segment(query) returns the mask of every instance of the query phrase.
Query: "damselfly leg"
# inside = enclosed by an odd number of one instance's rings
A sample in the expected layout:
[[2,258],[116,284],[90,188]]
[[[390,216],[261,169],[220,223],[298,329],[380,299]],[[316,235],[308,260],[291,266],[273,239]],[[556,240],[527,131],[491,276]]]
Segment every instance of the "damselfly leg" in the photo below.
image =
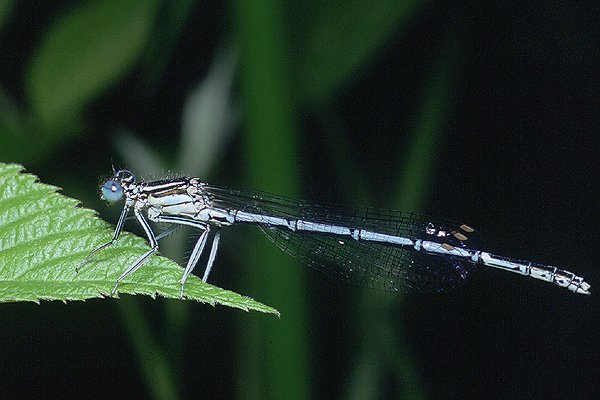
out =
[[145,232],[150,244],[151,249],[138,258],[134,263],[130,265],[128,269],[124,272],[121,275],[117,280],[111,294],[112,295],[116,294],[119,285],[121,281],[133,273],[147,261],[150,257],[152,255],[158,251],[158,242],[151,228],[139,209],[135,207],[134,213],[139,223],[142,227]]
[[91,258],[100,251],[114,244],[118,239],[122,231],[125,220],[129,211],[131,205],[126,203],[122,211],[112,238],[110,241],[102,245],[94,250],[89,254],[86,257],[76,268],[76,272],[78,273],[84,265],[88,263]]

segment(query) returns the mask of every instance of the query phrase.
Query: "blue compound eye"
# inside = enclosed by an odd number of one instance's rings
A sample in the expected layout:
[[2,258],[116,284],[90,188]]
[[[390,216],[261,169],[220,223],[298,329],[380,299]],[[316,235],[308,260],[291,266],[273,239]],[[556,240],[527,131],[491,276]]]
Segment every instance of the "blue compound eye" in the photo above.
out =
[[111,202],[116,202],[123,198],[124,193],[120,183],[114,180],[109,180],[102,185],[101,190],[102,198],[107,201],[113,203]]

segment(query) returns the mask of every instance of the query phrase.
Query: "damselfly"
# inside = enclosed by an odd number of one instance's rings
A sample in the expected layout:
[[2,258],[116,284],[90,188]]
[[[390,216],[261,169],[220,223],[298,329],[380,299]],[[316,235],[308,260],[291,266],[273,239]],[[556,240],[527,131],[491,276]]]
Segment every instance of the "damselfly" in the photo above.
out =
[[158,250],[158,238],[147,221],[177,225],[184,225],[199,229],[201,233],[188,261],[180,281],[180,294],[183,299],[185,283],[209,244],[210,249],[203,279],[206,283],[217,254],[221,228],[241,224],[256,224],[269,239],[284,251],[313,267],[343,281],[392,292],[409,289],[436,292],[452,287],[463,280],[475,266],[482,265],[529,276],[565,287],[574,293],[589,294],[590,285],[573,273],[551,266],[494,255],[479,248],[476,232],[470,226],[446,220],[439,220],[413,213],[365,208],[349,212],[337,207],[318,206],[262,192],[225,189],[204,183],[198,179],[186,177],[149,182],[136,181],[134,174],[126,170],[120,170],[100,187],[102,198],[110,203],[125,200],[112,240],[93,251],[80,266],[86,263],[93,255],[117,241],[130,209],[146,234],[151,248],[126,269],[116,281],[112,294],[116,292],[121,281],[133,273]]

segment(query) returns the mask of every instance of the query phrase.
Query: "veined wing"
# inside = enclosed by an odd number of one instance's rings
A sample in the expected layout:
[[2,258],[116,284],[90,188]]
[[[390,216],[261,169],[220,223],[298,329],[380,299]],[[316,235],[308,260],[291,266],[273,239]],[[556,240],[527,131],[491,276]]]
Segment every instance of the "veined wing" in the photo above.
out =
[[[437,292],[453,287],[463,280],[474,265],[464,259],[445,255],[436,255],[420,252],[411,247],[403,247],[367,241],[357,241],[351,238],[304,231],[297,231],[263,223],[257,218],[256,223],[271,241],[284,251],[314,268],[343,281],[386,291],[397,291],[409,289],[431,292]],[[441,243],[454,247],[477,249],[477,235],[467,225],[460,225],[448,220],[434,220],[426,216],[413,213],[369,208],[350,210],[335,206],[319,206],[263,192],[224,189],[212,186],[203,186],[203,192],[213,206],[229,210],[239,210],[259,216],[267,216],[341,226],[417,240],[419,239]]]

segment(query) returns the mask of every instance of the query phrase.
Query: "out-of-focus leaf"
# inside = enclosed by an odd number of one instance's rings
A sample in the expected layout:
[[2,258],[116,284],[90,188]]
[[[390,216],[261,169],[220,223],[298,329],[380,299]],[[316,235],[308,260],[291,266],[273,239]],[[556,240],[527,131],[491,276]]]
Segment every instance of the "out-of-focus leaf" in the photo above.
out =
[[215,159],[221,151],[237,119],[237,112],[233,104],[231,91],[237,62],[237,54],[230,49],[224,49],[219,52],[205,78],[189,95],[185,104],[182,121],[182,140],[179,158],[179,168],[185,172],[206,174],[209,166],[214,164]]
[[[24,115],[14,102],[0,90],[0,160],[12,162],[19,162],[32,161],[38,159],[44,155],[52,152],[59,143],[58,139],[50,135],[46,134],[46,131],[38,126],[34,127],[34,123],[29,117]],[[65,120],[60,133],[63,139],[76,133],[80,128],[82,124],[74,115],[71,119]]]
[[[57,188],[36,182],[36,176],[21,173],[23,166],[12,164],[0,164],[0,302],[52,300],[82,300],[109,295],[117,278],[126,267],[149,248],[143,238],[126,233],[110,248],[98,254],[77,274],[75,269],[92,249],[110,238],[113,233],[108,224],[94,216],[94,211],[77,206],[78,201],[56,193]],[[179,281],[183,268],[164,257],[154,256],[128,279],[119,286],[119,293],[140,294],[179,299]],[[241,309],[278,314],[276,310],[239,294],[203,283],[197,276],[191,276],[186,286],[187,299],[213,304],[219,304]]]
[[[35,52],[27,73],[27,94],[33,112],[46,128],[61,128],[63,119],[81,111],[82,107],[111,85],[129,69],[139,57],[151,30],[158,4],[157,0],[97,0],[86,2],[66,14],[48,31]],[[51,129],[53,133],[60,134],[60,129]]]
[[25,137],[22,133],[24,129],[24,125],[23,118],[20,114],[14,102],[6,95],[0,87],[0,159],[3,160],[15,161],[17,159],[11,157],[15,152],[20,153],[21,148],[25,143]]
[[[170,0],[161,2],[160,19],[160,24],[156,24],[150,40],[147,45],[147,49],[140,61],[138,87],[138,89],[144,90],[145,95],[154,94],[157,86],[157,82],[162,78],[167,68],[179,41],[187,20],[194,8],[203,3],[194,0]],[[139,85],[143,85],[140,89]]]
[[422,2],[418,0],[384,0],[369,2],[357,0],[338,1],[304,3],[291,11],[295,17],[290,21],[293,25],[293,40],[296,46],[296,51],[292,56],[293,65],[297,67],[298,84],[297,89],[305,100],[319,102],[333,89],[352,75],[384,45],[387,38],[407,20]]
[[158,153],[147,143],[143,139],[128,131],[124,130],[119,130],[113,139],[114,147],[120,155],[119,159],[123,161],[127,169],[134,171],[140,176],[151,177],[158,179],[169,169],[160,158]]
[[4,0],[0,1],[0,32],[8,19],[10,15],[12,8],[16,5],[16,1],[12,0]]

